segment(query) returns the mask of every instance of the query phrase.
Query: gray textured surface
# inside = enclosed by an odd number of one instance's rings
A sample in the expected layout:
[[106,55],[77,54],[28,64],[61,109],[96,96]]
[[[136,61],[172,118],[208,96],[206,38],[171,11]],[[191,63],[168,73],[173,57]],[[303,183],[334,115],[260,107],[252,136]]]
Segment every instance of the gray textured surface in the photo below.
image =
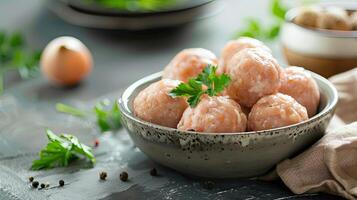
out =
[[[70,35],[80,38],[92,51],[96,65],[93,72],[87,80],[77,87],[69,89],[56,88],[49,85],[41,78],[19,83],[16,75],[9,76],[6,82],[7,92],[0,100],[0,199],[145,199],[334,199],[338,197],[323,195],[294,196],[281,182],[265,182],[250,180],[215,180],[214,190],[207,190],[202,185],[203,180],[179,174],[169,169],[158,166],[135,148],[125,131],[100,135],[90,122],[83,121],[54,112],[54,103],[59,101],[72,102],[85,107],[90,106],[101,96],[109,94],[113,98],[117,97],[121,90],[135,80],[148,74],[161,70],[174,54],[183,48],[194,47],[204,47],[218,53],[237,27],[241,26],[240,20],[246,16],[255,14],[262,18],[267,16],[266,6],[268,1],[256,0],[252,1],[240,0],[229,0],[225,10],[216,17],[190,24],[180,29],[163,30],[139,33],[107,32],[80,28],[65,23],[47,11],[40,0],[1,0],[0,5],[0,28],[7,30],[20,30],[24,32],[31,47],[42,48],[49,40],[61,35]],[[48,127],[57,132],[67,132],[76,134],[84,143],[91,144],[94,138],[99,137],[101,141],[100,147],[94,151],[99,161],[95,168],[88,168],[82,163],[74,163],[73,167],[36,172],[29,171],[30,162],[36,157],[36,152],[45,145],[44,127]],[[53,187],[61,178],[67,183],[63,189],[55,187],[40,191],[31,189],[27,181],[27,176],[33,176],[42,182],[49,181]],[[130,181],[122,184],[117,175],[123,170],[129,171]],[[98,173],[105,169],[110,175],[105,183],[98,181]],[[159,170],[160,177],[151,177],[148,172],[153,166]],[[274,44],[275,55],[281,58],[276,44]]]

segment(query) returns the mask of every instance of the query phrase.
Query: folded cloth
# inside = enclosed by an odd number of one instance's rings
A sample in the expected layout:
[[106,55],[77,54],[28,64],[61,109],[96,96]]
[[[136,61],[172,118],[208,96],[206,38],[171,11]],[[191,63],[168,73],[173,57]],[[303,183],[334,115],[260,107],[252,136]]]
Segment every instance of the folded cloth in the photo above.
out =
[[[336,111],[337,116],[334,117],[324,137],[306,151],[294,158],[285,160],[277,165],[276,172],[291,191],[297,194],[305,193],[324,192],[341,196],[348,199],[357,199],[357,67],[356,69],[334,76],[329,80],[334,83],[339,93],[339,104]],[[353,123],[346,125],[343,124],[351,122]]]

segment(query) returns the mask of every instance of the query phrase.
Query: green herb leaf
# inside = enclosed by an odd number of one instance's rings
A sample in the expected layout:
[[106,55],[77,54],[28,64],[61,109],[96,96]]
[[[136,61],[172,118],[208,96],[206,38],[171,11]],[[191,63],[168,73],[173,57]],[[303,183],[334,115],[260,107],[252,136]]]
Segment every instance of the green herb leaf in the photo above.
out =
[[94,106],[93,110],[85,111],[79,109],[65,104],[59,103],[56,104],[56,110],[63,113],[78,117],[85,118],[89,118],[93,115],[96,119],[96,122],[101,132],[109,131],[112,130],[116,130],[120,128],[121,128],[121,116],[119,108],[117,104],[116,103],[112,103],[107,99],[104,100],[99,102]]
[[37,160],[34,160],[31,169],[34,170],[47,169],[56,167],[60,167],[67,166],[75,159],[83,157],[86,158],[93,164],[96,162],[95,158],[91,151],[91,148],[79,142],[78,138],[72,135],[64,134],[58,136],[54,134],[50,129],[46,129],[46,133],[49,141],[46,147],[40,151],[39,156],[41,157]]
[[9,45],[10,43],[11,47],[16,48],[22,47],[24,44],[24,39],[22,35],[20,35],[22,34],[18,32],[13,34],[12,34],[9,39]]
[[277,24],[272,26],[271,25],[270,29],[267,30],[266,35],[267,39],[271,39],[271,40],[277,37],[278,37],[279,33],[280,33],[280,29],[281,25],[279,24]]
[[257,38],[257,39],[262,37],[262,32],[263,28],[259,20],[257,19],[251,18],[247,18],[245,21],[245,26],[242,30],[237,33],[235,37],[240,37],[244,36],[246,37]]
[[280,28],[285,19],[285,15],[288,10],[283,4],[282,0],[271,0],[271,4],[270,9],[271,14],[274,18],[272,24],[264,25],[263,26],[262,20],[254,18],[249,18],[245,20],[245,25],[241,30],[236,33],[234,37],[238,38],[243,36],[250,37],[262,40],[273,40],[279,36]]
[[[188,83],[180,83],[177,87],[170,91],[169,95],[173,97],[177,97],[181,96],[188,97],[187,101],[191,107],[195,107],[198,103],[200,99],[203,94],[207,94],[210,96],[214,96],[223,91],[225,87],[229,84],[230,80],[229,76],[225,74],[220,75],[216,75],[217,66],[208,65],[197,77],[193,79],[189,79]],[[203,90],[203,86],[207,86],[207,90]]]
[[[38,64],[40,59],[40,53],[38,52],[29,53],[26,49],[25,44],[25,40],[21,33],[17,32],[11,34],[7,34],[4,32],[0,32],[0,71],[3,77],[7,72],[13,70],[17,70],[22,78],[28,78],[34,76],[39,70]],[[4,89],[0,90],[0,95],[2,94],[3,90]]]
[[61,103],[57,103],[56,105],[56,109],[59,113],[60,112],[72,115],[78,117],[86,117],[88,114],[88,112],[83,111],[74,107]]
[[95,113],[97,118],[97,124],[101,130],[101,132],[103,132],[111,130],[116,130],[120,128],[121,128],[121,120],[120,122],[121,116],[120,111],[118,105],[114,102],[113,105],[111,109],[108,109],[111,103],[108,99],[106,99],[96,104],[94,108]]
[[6,36],[5,32],[0,32],[0,45],[1,47],[4,43],[6,38]]
[[288,8],[284,7],[282,3],[282,0],[272,0],[271,5],[271,11],[273,15],[274,16],[278,19],[283,20],[285,19],[285,15],[288,10]]
[[181,83],[169,93],[170,96],[175,97],[184,96],[189,97],[187,101],[188,101],[189,105],[192,107],[196,106],[200,98],[204,93],[204,92],[202,89],[202,83],[195,79],[189,79],[188,83]]
[[225,74],[218,76],[216,74],[217,67],[216,66],[208,65],[203,71],[203,73],[199,74],[196,79],[197,81],[201,82],[208,87],[207,92],[207,93],[209,96],[213,96],[223,91],[225,87],[229,84],[230,80],[230,77]]

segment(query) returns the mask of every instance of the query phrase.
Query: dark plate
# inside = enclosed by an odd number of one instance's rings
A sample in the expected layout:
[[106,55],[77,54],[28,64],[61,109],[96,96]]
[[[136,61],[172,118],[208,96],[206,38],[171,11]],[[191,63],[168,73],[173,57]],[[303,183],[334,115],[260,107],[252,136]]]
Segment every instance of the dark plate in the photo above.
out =
[[150,15],[160,13],[177,12],[198,7],[214,1],[215,0],[172,0],[173,2],[168,5],[149,9],[137,9],[133,8],[132,10],[128,9],[124,9],[111,7],[107,7],[97,3],[92,3],[93,0],[61,0],[61,1],[82,12],[85,12],[93,14],[106,15]]
[[114,30],[129,30],[134,31],[178,26],[196,20],[212,16],[218,13],[223,7],[223,1],[213,1],[204,5],[193,8],[180,10],[175,12],[165,12],[149,15],[102,15],[84,12],[74,8],[63,1],[55,0],[47,1],[50,9],[61,18],[69,23],[80,26],[91,28]]

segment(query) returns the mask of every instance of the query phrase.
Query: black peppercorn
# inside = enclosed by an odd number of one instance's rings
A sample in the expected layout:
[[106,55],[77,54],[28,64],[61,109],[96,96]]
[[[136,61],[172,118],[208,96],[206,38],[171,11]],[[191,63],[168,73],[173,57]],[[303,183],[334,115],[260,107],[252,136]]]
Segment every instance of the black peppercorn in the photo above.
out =
[[99,176],[101,180],[106,180],[107,174],[107,173],[103,171],[104,172],[100,172]]
[[30,176],[32,177],[29,177],[29,182],[33,182],[34,178],[35,177]]
[[62,186],[60,187],[64,186],[65,183],[64,180],[59,180],[59,186]]
[[33,187],[36,188],[39,186],[39,182],[37,181],[33,181],[32,184]]
[[214,182],[210,181],[206,181],[203,183],[204,187],[205,188],[209,190],[212,190],[214,186]]
[[150,170],[150,175],[153,176],[157,176],[157,172],[156,168],[154,168]]
[[43,183],[41,183],[40,187],[43,188],[45,188],[47,186]]
[[128,173],[124,171],[125,172],[120,173],[120,180],[126,182],[128,179]]

